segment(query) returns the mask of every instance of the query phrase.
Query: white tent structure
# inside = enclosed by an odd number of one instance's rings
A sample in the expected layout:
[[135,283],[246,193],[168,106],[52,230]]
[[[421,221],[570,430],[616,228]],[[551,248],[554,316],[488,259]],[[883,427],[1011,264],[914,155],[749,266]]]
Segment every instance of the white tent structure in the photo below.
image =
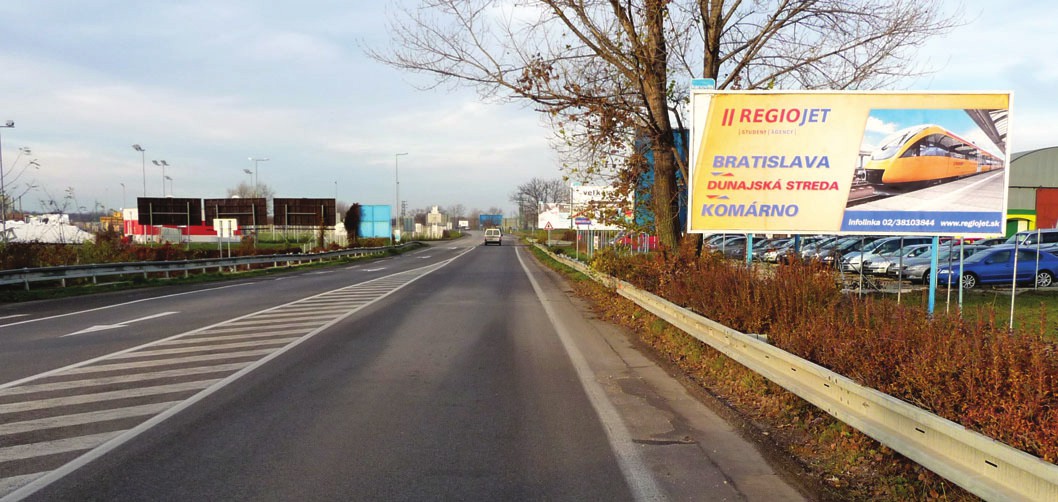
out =
[[50,214],[52,215],[31,216],[28,221],[6,221],[6,234],[4,240],[8,242],[30,242],[78,244],[94,240],[93,234],[84,231],[70,224],[68,215]]

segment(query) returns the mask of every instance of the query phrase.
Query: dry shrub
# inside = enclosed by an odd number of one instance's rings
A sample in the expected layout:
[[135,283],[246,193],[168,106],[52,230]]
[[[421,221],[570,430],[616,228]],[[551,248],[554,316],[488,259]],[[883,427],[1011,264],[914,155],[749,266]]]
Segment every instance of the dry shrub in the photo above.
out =
[[[1042,330],[1009,332],[996,324],[994,314],[977,315],[978,322],[968,322],[955,315],[938,315],[931,318],[921,306],[899,305],[888,298],[860,297],[842,294],[833,272],[814,263],[796,262],[764,274],[762,269],[731,262],[712,254],[699,256],[691,244],[674,251],[629,257],[609,256],[596,262],[603,270],[743,333],[767,333],[776,346],[876,389],[952,420],[1052,463],[1058,463],[1058,355],[1055,344],[1044,339]],[[661,347],[678,360],[677,347]]]

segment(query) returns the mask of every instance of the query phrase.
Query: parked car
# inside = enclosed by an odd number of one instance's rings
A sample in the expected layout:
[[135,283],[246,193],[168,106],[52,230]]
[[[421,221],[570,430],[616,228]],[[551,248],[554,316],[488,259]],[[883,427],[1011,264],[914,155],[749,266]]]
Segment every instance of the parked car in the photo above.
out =
[[801,257],[806,260],[814,258],[819,251],[844,239],[844,236],[826,236],[822,238],[814,241],[807,244],[803,244],[801,250]]
[[841,259],[847,254],[861,251],[873,242],[882,238],[879,236],[850,236],[841,241],[818,252],[815,257],[824,263],[830,265],[837,263],[841,264]]
[[[1054,284],[1054,279],[1058,271],[1058,256],[1044,251],[1038,252],[1031,248],[1014,249],[1009,247],[991,248],[976,253],[963,261],[962,267],[961,286],[966,289],[971,289],[983,284],[1010,284],[1016,275],[1017,282],[1035,284],[1039,287],[1047,287]],[[938,267],[938,284],[953,284],[959,281],[959,266],[955,265]],[[1017,262],[1015,271],[1015,257]]]
[[887,275],[890,268],[899,267],[904,259],[913,258],[925,254],[929,254],[932,244],[914,244],[889,252],[879,254],[863,262],[864,271],[868,273],[880,275]]
[[973,242],[974,245],[986,246],[993,246],[1006,243],[1007,237],[996,237],[994,238],[981,239]]
[[1017,243],[1019,247],[1026,246],[1036,246],[1038,242],[1040,246],[1046,246],[1052,244],[1058,244],[1058,229],[1038,229],[1018,232],[1007,239],[1004,244],[1012,245]]
[[928,244],[932,242],[932,237],[908,236],[902,237],[897,236],[893,237],[888,237],[877,240],[865,247],[860,252],[848,253],[842,260],[841,270],[851,272],[859,272],[862,261],[869,261],[876,256],[894,251],[904,246],[916,244]]
[[[927,283],[932,265],[932,258],[928,252],[915,257],[905,259],[902,267],[891,267],[888,272],[891,277],[916,282]],[[938,266],[952,264],[957,270],[960,251],[964,260],[968,257],[980,251],[988,248],[988,246],[976,245],[965,245],[960,249],[959,245],[952,248],[942,245],[938,253]]]
[[654,250],[658,249],[658,240],[657,236],[638,232],[620,232],[617,236],[610,241],[610,245],[617,246],[628,247],[634,249],[641,249]]
[[784,260],[787,255],[793,252],[795,241],[792,237],[783,242],[777,244],[773,247],[762,252],[762,257],[765,262],[772,263],[777,263]]
[[753,250],[753,259],[757,261],[769,261],[768,256],[777,250],[792,246],[793,238],[773,238],[759,244],[755,240]]

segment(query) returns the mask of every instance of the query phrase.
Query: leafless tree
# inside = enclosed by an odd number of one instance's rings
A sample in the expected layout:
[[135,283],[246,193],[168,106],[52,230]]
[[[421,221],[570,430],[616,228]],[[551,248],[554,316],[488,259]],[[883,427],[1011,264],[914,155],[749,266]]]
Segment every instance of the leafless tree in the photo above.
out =
[[520,184],[510,196],[510,201],[518,207],[519,213],[527,225],[535,227],[540,210],[540,205],[545,203],[568,202],[569,198],[569,187],[560,179],[553,179],[547,180],[540,178],[533,178],[527,182]]
[[227,189],[227,193],[228,197],[250,198],[259,197],[263,197],[270,200],[274,197],[274,190],[266,184],[257,184],[256,187],[252,184],[244,182],[240,182],[236,187]]
[[527,102],[550,119],[571,176],[612,175],[616,185],[631,186],[647,168],[634,142],[648,145],[653,153],[652,199],[657,231],[662,242],[671,246],[679,240],[676,171],[687,172],[675,150],[674,129],[685,124],[682,114],[686,101],[684,79],[694,76],[717,78],[718,88],[863,89],[893,85],[899,78],[921,71],[908,63],[919,44],[952,28],[959,21],[939,8],[937,0],[594,0],[422,0],[420,7],[401,10],[390,19],[392,39],[388,50],[369,50],[369,55],[392,66],[435,76],[431,85],[474,85],[484,97]]
[[465,219],[467,212],[466,208],[463,204],[458,203],[448,206],[445,210],[446,214],[451,218],[456,219],[461,218]]

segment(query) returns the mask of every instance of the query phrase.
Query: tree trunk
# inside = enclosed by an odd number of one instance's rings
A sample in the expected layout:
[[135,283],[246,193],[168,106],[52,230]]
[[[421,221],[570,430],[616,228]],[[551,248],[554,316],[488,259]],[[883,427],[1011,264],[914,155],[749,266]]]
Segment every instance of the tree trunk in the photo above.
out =
[[673,131],[670,120],[667,96],[667,49],[664,34],[664,24],[666,16],[665,2],[661,0],[649,0],[645,3],[647,35],[643,45],[644,51],[642,64],[644,68],[642,85],[643,95],[650,120],[648,125],[651,135],[654,164],[654,182],[652,196],[656,229],[660,243],[671,248],[676,248],[682,235],[679,227],[676,176],[677,165],[675,155]]

